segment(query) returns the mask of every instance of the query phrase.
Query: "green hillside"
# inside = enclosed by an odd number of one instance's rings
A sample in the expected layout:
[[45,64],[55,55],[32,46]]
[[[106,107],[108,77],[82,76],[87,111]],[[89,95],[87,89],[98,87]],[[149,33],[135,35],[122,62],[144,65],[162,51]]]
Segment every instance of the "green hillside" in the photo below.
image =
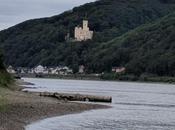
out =
[[[143,24],[151,22],[175,10],[175,3],[171,0],[100,0],[95,2],[83,5],[84,6],[77,7],[60,15],[48,18],[36,19],[27,21],[3,31],[0,32],[0,47],[3,49],[5,58],[5,64],[8,65],[17,66],[32,67],[39,64],[50,66],[63,65],[70,65],[75,68],[81,64],[83,64],[93,69],[88,71],[96,71],[96,67],[99,63],[91,65],[90,61],[93,57],[92,50],[99,47],[102,42],[106,42],[131,30]],[[89,20],[90,24],[90,28],[94,30],[95,34],[94,39],[83,44],[79,43],[68,43],[64,41],[65,36],[69,31],[73,37],[73,31],[75,26],[79,25],[85,17]]]
[[112,66],[126,66],[127,70],[127,73],[134,74],[139,76],[143,74],[153,74],[159,76],[175,76],[175,13],[171,13],[173,14],[167,16],[156,22],[144,25],[121,36],[116,38],[109,42],[105,43],[104,43],[98,48],[93,51],[96,52],[94,57],[92,63],[96,62],[99,63],[101,71],[107,70],[111,69]]

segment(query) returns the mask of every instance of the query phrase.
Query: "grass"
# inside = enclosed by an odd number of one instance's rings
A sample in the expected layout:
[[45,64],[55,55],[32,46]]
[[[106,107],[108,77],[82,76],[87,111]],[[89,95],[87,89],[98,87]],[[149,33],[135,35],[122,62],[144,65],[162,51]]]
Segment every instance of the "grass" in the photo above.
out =
[[6,97],[6,92],[9,91],[1,86],[0,87],[0,112],[3,112],[7,110],[7,107],[8,101]]
[[8,87],[9,84],[13,82],[13,80],[10,74],[9,74],[4,70],[0,70],[0,87]]
[[10,86],[10,84],[14,83],[13,82],[13,79],[10,74],[9,74],[4,70],[1,69],[0,72],[0,112],[3,112],[7,110],[7,106],[8,102],[6,95],[9,90],[8,90]]

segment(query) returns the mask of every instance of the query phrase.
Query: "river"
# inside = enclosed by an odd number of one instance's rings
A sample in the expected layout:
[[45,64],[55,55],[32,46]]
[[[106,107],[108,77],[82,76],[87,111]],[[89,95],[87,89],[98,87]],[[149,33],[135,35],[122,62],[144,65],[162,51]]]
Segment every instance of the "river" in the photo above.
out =
[[97,95],[112,96],[113,100],[111,104],[106,104],[113,107],[109,109],[99,110],[93,110],[85,112],[78,114],[74,114],[57,117],[50,118],[42,120],[26,126],[26,130],[175,130],[175,85],[165,84],[142,83],[122,82],[95,81],[71,80],[47,79],[40,79],[24,78],[25,81],[30,82],[36,84],[33,86],[28,86],[27,90],[32,91],[43,92],[47,91],[50,92],[54,92],[75,93]]

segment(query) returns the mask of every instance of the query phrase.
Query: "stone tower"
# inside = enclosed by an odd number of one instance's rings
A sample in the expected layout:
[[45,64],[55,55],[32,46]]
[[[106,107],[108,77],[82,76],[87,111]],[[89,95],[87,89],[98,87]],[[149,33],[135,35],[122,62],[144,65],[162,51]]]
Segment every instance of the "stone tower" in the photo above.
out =
[[89,30],[88,23],[88,21],[87,20],[83,20],[83,29],[85,30]]

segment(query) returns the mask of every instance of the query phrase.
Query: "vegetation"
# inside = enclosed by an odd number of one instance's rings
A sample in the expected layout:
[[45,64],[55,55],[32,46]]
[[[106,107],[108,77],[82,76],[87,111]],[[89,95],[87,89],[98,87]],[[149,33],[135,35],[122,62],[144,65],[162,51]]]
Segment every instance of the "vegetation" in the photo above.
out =
[[1,88],[0,86],[0,112],[3,112],[7,110],[7,103],[8,103],[5,93],[8,91],[4,88]]
[[[94,52],[98,52],[93,59],[101,65],[99,68],[104,70],[102,71],[106,71],[109,67],[110,70],[112,66],[125,66],[128,74],[133,74],[137,76],[151,75],[158,76],[175,76],[175,37],[174,39],[175,31],[175,13],[171,13],[173,14],[167,16],[156,22],[149,24],[144,25],[121,36],[116,38],[109,42],[105,43],[104,43],[98,48],[94,50]],[[94,62],[93,60],[92,63]]]
[[[3,31],[0,32],[0,47],[4,50],[5,61],[6,65],[9,65],[25,67],[27,66],[32,67],[39,64],[47,65],[54,66],[52,65],[64,64],[69,65],[69,60],[73,57],[75,65],[73,66],[75,67],[83,61],[84,56],[87,57],[86,54],[88,49],[92,50],[92,47],[98,47],[102,42],[110,40],[125,33],[130,30],[141,25],[155,20],[175,10],[175,3],[170,0],[106,0],[100,0],[95,2],[83,5],[84,6],[77,7],[60,15],[49,18],[45,18],[32,20],[27,21]],[[95,30],[95,35],[93,41],[89,41],[89,44],[93,44],[92,46],[84,49],[84,45],[82,45],[83,49],[80,45],[75,46],[75,50],[72,49],[72,53],[69,52],[71,48],[71,43],[65,43],[65,36],[69,31],[73,38],[74,27],[80,24],[86,16],[90,22],[90,28]]]
[[9,84],[10,82],[11,84],[12,80],[11,76],[7,73],[5,68],[3,64],[2,58],[2,54],[0,52],[0,87],[7,87]]
[[7,99],[5,98],[5,94],[7,90],[4,88],[7,87],[12,81],[12,80],[11,76],[7,73],[3,64],[2,58],[2,54],[0,52],[0,112],[3,112],[7,110]]
[[158,82],[171,83],[175,83],[175,77],[163,76],[158,76],[150,74],[144,74],[140,76],[139,76],[132,74],[126,74],[122,73],[124,74],[110,73],[105,73],[99,77],[103,80],[110,80],[125,81],[133,81],[148,82]]
[[[175,46],[174,42],[175,28],[175,14],[171,12],[175,11],[175,2],[171,0],[100,0],[95,2],[86,4],[54,17],[30,20],[0,32],[0,47],[3,49],[5,58],[5,64],[17,67],[33,67],[40,64],[48,66],[66,65],[74,69],[75,74],[78,70],[78,65],[85,65],[87,73],[92,73],[110,72],[113,66],[125,66],[127,69],[126,75],[119,78],[134,80],[139,77],[143,78],[145,75],[148,76],[152,75],[157,76],[175,76]],[[65,41],[65,37],[68,31],[73,38],[74,27],[80,24],[85,17],[90,21],[90,28],[95,30],[94,39],[84,42],[71,42]],[[115,76],[110,78],[116,78]]]

